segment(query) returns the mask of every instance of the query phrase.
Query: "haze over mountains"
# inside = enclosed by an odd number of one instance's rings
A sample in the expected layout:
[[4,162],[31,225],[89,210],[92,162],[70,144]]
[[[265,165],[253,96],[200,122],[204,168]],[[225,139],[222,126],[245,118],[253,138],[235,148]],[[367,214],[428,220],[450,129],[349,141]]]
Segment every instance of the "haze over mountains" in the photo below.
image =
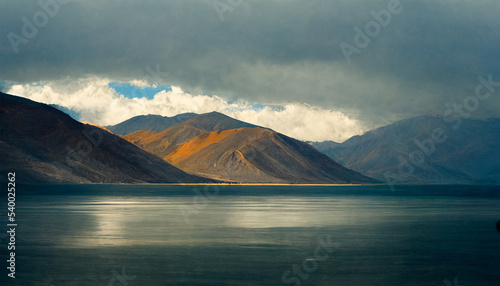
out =
[[420,116],[403,120],[368,132],[360,136],[355,136],[340,144],[324,144],[312,143],[315,147],[345,166],[368,176],[384,181],[389,177],[389,181],[397,183],[500,183],[500,149],[497,145],[500,141],[500,119],[494,119],[484,120],[457,118],[452,123],[445,122],[442,117],[434,116]]
[[0,168],[1,172],[15,172],[22,183],[34,182],[51,183],[167,183],[180,182],[191,183],[212,182],[210,180],[188,174],[121,138],[100,128],[78,122],[66,114],[50,106],[19,97],[0,93],[0,154],[2,161]]

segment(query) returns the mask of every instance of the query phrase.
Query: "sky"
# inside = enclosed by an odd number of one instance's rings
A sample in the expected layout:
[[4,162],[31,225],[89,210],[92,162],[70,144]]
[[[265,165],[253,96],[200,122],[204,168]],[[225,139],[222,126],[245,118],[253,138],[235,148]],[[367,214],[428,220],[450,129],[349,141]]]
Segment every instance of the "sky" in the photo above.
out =
[[[455,0],[430,1],[392,0],[161,0],[142,1],[130,0],[71,0],[11,1],[0,0],[0,88],[5,92],[64,107],[79,113],[82,120],[102,125],[112,125],[140,114],[158,114],[170,116],[186,112],[200,113],[218,111],[248,122],[265,126],[302,140],[315,141],[332,140],[340,142],[373,128],[421,114],[440,114],[465,102],[466,98],[474,95],[480,77],[500,83],[500,0],[475,1]],[[494,91],[488,99],[479,103],[470,118],[500,117],[500,92]]]

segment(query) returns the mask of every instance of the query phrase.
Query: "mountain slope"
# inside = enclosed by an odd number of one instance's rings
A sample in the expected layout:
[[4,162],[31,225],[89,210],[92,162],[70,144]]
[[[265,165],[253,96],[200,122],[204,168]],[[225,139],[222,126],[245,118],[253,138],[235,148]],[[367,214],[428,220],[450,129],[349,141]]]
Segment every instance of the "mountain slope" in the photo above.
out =
[[265,128],[260,127],[237,120],[216,112],[206,114],[203,114],[161,132],[141,131],[135,132],[124,137],[131,142],[158,156],[163,158],[177,167],[187,172],[217,179],[239,182],[268,183],[367,183],[375,181],[343,167],[307,144]]
[[127,120],[116,125],[111,126],[107,126],[107,128],[117,135],[125,135],[141,130],[151,131],[155,131],[159,132],[197,116],[197,114],[193,113],[184,113],[172,117],[168,117],[159,115],[143,115],[134,117]]
[[161,132],[149,133],[144,133],[144,131],[138,131],[124,136],[124,138],[151,153],[163,158],[178,148],[186,142],[204,133],[222,130],[228,130],[246,127],[257,127],[257,126],[241,121],[232,118],[217,112],[210,112],[212,113],[201,114],[180,124],[176,125]]
[[343,167],[305,143],[291,138],[268,129],[260,128],[241,128],[229,130],[205,133],[187,142],[174,152],[164,158],[165,160],[186,171],[205,176],[240,182],[273,183],[369,183],[375,181]]
[[117,136],[95,126],[79,123],[66,114],[50,106],[19,97],[0,93],[0,154],[2,162],[0,168],[2,172],[11,172],[15,171],[22,182],[42,182],[99,183],[180,182],[205,182],[209,180],[188,174]]
[[[425,183],[450,183],[471,182],[490,183],[499,182],[500,174],[500,150],[497,145],[500,140],[500,119],[480,120],[462,119],[462,124],[455,130],[442,117],[432,116],[422,116],[403,120],[393,124],[370,131],[361,136],[356,136],[339,145],[322,151],[333,159],[347,167],[366,175],[382,180],[386,179],[385,174],[397,182],[408,183],[412,182]],[[436,138],[445,139],[444,142],[439,143]],[[432,133],[436,130],[441,130],[443,134],[437,133]]]
[[79,121],[81,117],[80,113],[77,112],[69,108],[64,107],[56,104],[49,104],[49,106],[53,107],[67,114],[74,119],[78,121]]

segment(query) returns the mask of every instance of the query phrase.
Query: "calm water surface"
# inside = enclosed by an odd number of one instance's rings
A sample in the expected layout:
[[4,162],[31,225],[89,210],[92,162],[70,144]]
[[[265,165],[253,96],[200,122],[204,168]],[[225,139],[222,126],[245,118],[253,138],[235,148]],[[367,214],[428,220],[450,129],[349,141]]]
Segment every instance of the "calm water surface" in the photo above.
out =
[[[6,268],[7,248],[5,235],[1,235],[0,253],[3,260],[0,281],[1,285],[216,285],[495,285],[500,285],[500,235],[494,225],[500,218],[500,188],[464,186],[401,186],[394,192],[383,186],[322,187],[288,186],[223,186],[206,188],[202,186],[79,185],[75,186],[18,186],[16,215],[17,221],[16,280],[8,278]],[[2,215],[2,224],[5,229],[7,215]]]

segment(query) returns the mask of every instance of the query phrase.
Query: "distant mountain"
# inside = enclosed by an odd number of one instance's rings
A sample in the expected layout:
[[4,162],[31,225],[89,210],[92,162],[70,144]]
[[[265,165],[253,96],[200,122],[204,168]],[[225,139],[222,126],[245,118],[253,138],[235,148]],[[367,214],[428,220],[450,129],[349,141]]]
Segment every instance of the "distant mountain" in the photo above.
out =
[[134,117],[116,125],[110,126],[105,126],[114,133],[118,135],[125,135],[141,130],[151,131],[155,131],[159,132],[197,116],[197,114],[193,113],[184,113],[172,117],[168,117],[159,115],[143,115]]
[[318,150],[322,152],[333,148],[336,147],[341,144],[333,141],[325,141],[321,142],[306,142],[310,144]]
[[50,106],[19,97],[0,93],[0,144],[1,172],[15,172],[21,183],[130,183],[153,182],[157,183],[198,182],[207,182],[210,180],[185,173],[161,159],[143,150],[123,139],[98,127],[77,122],[68,115]]
[[238,182],[265,183],[371,183],[375,181],[343,167],[309,145],[271,130],[263,128],[234,119],[219,113],[215,112],[201,115],[161,132],[139,131],[123,137],[148,151],[161,157],[179,168],[191,173],[216,179]]
[[389,176],[389,180],[402,183],[500,183],[500,149],[497,144],[500,140],[500,119],[481,120],[463,119],[461,124],[455,131],[452,124],[445,122],[442,117],[434,116],[421,116],[399,121],[393,124],[370,131],[360,136],[355,136],[341,144],[322,151],[330,157],[345,166],[368,176],[385,181]]
[[62,111],[67,114],[74,119],[78,121],[80,120],[81,116],[81,114],[69,108],[55,104],[49,104],[49,106],[53,107],[61,111]]

